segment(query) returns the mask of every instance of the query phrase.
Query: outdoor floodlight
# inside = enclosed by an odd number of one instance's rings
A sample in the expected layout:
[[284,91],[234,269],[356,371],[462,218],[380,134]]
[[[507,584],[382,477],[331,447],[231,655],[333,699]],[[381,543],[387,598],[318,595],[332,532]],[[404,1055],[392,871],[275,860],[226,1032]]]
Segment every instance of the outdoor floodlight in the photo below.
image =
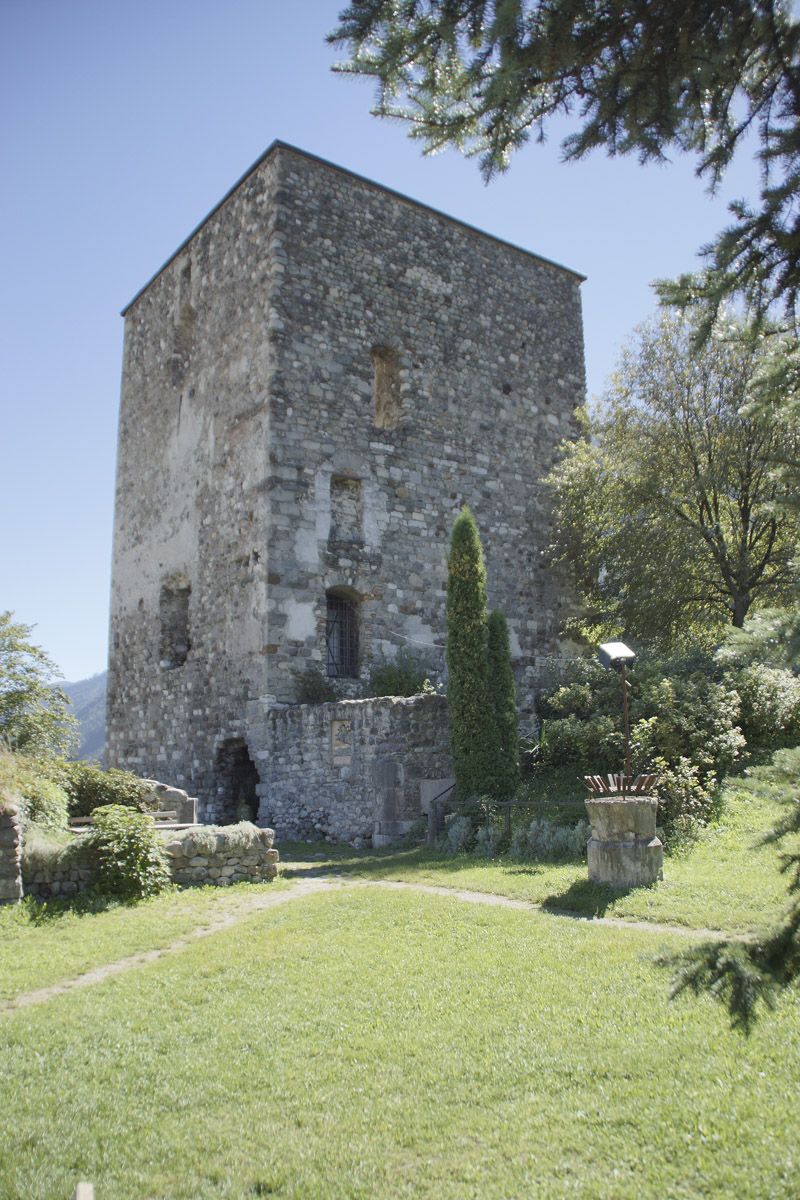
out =
[[603,667],[619,670],[630,664],[636,656],[635,652],[621,642],[613,642],[600,645],[598,651],[599,661]]

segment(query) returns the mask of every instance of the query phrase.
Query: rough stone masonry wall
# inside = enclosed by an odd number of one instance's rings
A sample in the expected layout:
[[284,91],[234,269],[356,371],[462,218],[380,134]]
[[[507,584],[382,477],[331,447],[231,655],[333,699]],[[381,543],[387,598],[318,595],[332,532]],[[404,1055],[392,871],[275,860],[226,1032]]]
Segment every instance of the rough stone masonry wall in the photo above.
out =
[[214,760],[220,742],[246,734],[242,721],[246,703],[267,691],[266,646],[269,640],[266,603],[269,425],[273,277],[282,265],[270,249],[274,216],[274,163],[267,162],[244,182],[126,311],[116,494],[108,692],[108,761],[141,775],[165,778],[203,799],[214,793]]
[[[561,439],[575,434],[574,411],[585,390],[578,276],[286,146],[276,145],[127,309],[116,503],[108,712],[109,763],[169,780],[199,797],[201,820],[216,815],[220,751],[239,738],[254,752],[270,702],[299,699],[294,671],[325,664],[326,589],[343,588],[359,603],[361,678],[341,681],[345,695],[359,695],[372,666],[408,645],[434,670],[442,666],[447,543],[453,520],[464,501],[474,510],[486,547],[490,602],[507,613],[521,709],[528,714],[543,659],[555,649],[563,589],[547,563],[549,515],[540,479],[549,470]],[[375,410],[374,383],[388,392]]]
[[279,851],[273,847],[274,831],[268,828],[256,829],[242,833],[242,826],[227,830],[214,827],[183,831],[167,842],[165,848],[170,860],[170,870],[174,882],[185,885],[200,886],[206,884],[224,887],[237,882],[264,882],[274,879],[278,872]]
[[256,760],[262,778],[259,823],[275,827],[280,838],[370,842],[377,833],[378,845],[395,836],[421,815],[420,791],[423,780],[447,780],[451,773],[446,700],[437,694],[406,698],[389,697],[273,709],[254,736]]
[[[177,833],[164,833],[169,839],[165,845],[172,882],[186,886],[216,885],[225,886],[241,881],[259,883],[274,879],[278,871],[279,851],[273,847],[274,830],[239,825],[228,829],[199,826]],[[80,840],[76,841],[58,854],[24,861],[24,891],[40,899],[67,898],[89,887],[95,878],[91,863],[81,851]],[[0,865],[3,860],[2,838],[0,838]]]
[[[562,584],[547,562],[551,518],[541,478],[552,468],[560,441],[575,434],[574,411],[585,395],[579,276],[325,164],[291,151],[279,151],[278,197],[282,199],[273,232],[286,263],[272,295],[276,320],[271,405],[271,519],[269,528],[270,690],[281,700],[297,699],[292,670],[325,661],[326,589],[344,586],[360,600],[361,684],[374,664],[409,646],[434,670],[443,666],[446,557],[453,520],[466,501],[476,516],[486,550],[489,600],[508,617],[521,710],[528,713],[544,660],[553,653],[564,600]],[[360,489],[360,530],[340,537],[341,479]],[[395,420],[375,411],[374,386],[386,386],[387,353],[397,364]]]
[[23,891],[21,860],[22,833],[18,806],[0,797],[0,903],[14,903],[22,899]]
[[53,898],[66,899],[90,887],[94,881],[94,870],[81,845],[80,839],[76,838],[74,842],[64,847],[61,851],[35,856],[23,855],[23,877],[25,894],[29,894],[40,900],[48,900]]

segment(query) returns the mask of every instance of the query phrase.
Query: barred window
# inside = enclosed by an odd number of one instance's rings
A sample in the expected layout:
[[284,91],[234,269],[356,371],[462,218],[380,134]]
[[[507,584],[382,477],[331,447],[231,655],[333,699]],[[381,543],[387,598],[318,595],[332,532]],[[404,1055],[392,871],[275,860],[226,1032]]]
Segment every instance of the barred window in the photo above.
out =
[[326,655],[327,673],[329,677],[358,677],[358,602],[339,591],[333,590],[326,593],[327,606],[326,617]]

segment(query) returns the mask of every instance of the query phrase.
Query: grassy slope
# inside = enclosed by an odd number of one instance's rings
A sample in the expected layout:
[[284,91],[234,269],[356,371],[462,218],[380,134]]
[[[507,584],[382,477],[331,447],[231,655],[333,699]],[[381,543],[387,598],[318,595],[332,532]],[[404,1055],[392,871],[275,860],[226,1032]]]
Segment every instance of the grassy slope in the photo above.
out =
[[775,823],[780,811],[774,804],[737,792],[734,784],[729,788],[723,821],[705,831],[700,842],[684,857],[666,857],[663,882],[651,889],[640,888],[623,895],[588,883],[585,863],[553,864],[524,864],[506,859],[490,862],[468,856],[453,858],[425,850],[357,852],[344,848],[281,845],[285,873],[296,874],[330,865],[344,876],[386,878],[494,892],[586,914],[603,915],[738,932],[770,924],[787,901],[786,878],[780,874],[775,847],[756,845],[761,834]]
[[707,1001],[667,1002],[665,974],[651,965],[652,952],[670,939],[414,894],[351,891],[320,896],[270,911],[142,970],[0,1019],[5,1101],[0,1108],[0,1197],[40,1200],[69,1195],[78,1177],[94,1180],[100,1200],[195,1200],[256,1196],[356,1198],[434,1197],[440,1199],[582,1196],[602,1198],[793,1197],[799,1193],[794,1095],[800,1064],[800,1031],[796,999],[787,995],[749,1040],[729,1032],[724,1013]]

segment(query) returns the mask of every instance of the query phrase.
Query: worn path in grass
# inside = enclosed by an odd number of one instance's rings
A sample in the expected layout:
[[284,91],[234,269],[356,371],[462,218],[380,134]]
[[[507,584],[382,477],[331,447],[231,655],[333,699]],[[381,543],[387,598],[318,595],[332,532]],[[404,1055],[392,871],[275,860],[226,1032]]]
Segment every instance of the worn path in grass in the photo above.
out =
[[[48,986],[32,990],[0,1003],[0,1013],[40,1004],[71,991],[95,985],[110,977],[140,968],[165,956],[182,950],[197,940],[222,932],[255,913],[311,894],[336,888],[377,888],[442,896],[473,904],[540,913],[558,919],[566,919],[592,925],[701,938],[721,938],[718,930],[694,929],[662,923],[593,916],[567,911],[558,911],[533,902],[516,899],[497,894],[391,880],[344,880],[333,873],[300,880],[288,890],[266,895],[261,893],[248,902],[238,902],[233,908],[223,911],[213,921],[199,926],[166,945],[99,965],[72,978],[62,980]],[[727,935],[737,940],[743,935]]]

